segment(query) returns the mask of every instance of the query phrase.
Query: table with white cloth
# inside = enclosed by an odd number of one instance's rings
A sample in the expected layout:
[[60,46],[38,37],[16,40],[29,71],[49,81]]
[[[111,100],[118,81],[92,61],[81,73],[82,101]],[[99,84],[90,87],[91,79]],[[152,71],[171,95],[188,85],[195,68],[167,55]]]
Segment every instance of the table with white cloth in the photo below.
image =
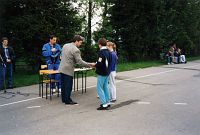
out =
[[92,70],[92,68],[75,68],[74,71],[74,86],[73,84],[74,88],[74,92],[75,91],[77,90],[78,92],[79,87],[79,83],[78,78],[79,80],[79,75],[81,75],[82,87],[82,95],[84,91],[84,89],[86,94],[87,82],[87,72],[90,70]]

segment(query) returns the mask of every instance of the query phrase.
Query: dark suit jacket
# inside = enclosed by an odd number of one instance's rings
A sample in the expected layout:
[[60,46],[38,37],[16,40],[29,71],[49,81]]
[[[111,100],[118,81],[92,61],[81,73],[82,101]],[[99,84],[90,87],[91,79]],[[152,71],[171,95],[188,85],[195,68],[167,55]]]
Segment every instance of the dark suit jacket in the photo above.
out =
[[[15,56],[14,51],[12,47],[8,46],[8,50],[12,64],[15,60]],[[0,53],[3,59],[3,62],[6,63],[6,58],[4,49],[2,45],[0,45]],[[1,59],[0,61],[2,62]]]

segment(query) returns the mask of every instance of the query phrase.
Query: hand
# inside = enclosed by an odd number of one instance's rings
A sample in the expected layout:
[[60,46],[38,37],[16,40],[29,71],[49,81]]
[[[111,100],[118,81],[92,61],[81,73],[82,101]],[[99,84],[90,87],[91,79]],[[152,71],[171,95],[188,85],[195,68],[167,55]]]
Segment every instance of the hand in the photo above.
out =
[[11,60],[9,59],[7,59],[7,63],[11,63]]
[[91,63],[89,64],[91,68],[95,68],[96,63]]
[[54,48],[51,49],[52,52],[56,52],[57,50]]

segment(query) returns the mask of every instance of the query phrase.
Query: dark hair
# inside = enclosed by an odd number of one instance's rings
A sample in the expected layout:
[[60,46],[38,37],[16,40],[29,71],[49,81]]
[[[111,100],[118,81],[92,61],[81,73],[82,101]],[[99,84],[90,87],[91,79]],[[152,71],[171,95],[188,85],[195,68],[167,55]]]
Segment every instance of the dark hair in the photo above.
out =
[[98,44],[103,45],[101,46],[106,46],[107,44],[107,40],[105,38],[101,38],[98,40]]
[[83,37],[79,35],[75,35],[72,40],[72,42],[74,42],[79,41],[77,42],[81,41],[84,41],[84,37]]
[[3,37],[2,39],[2,43],[4,40],[7,40],[8,42],[8,38],[7,37]]
[[49,39],[52,39],[57,37],[54,35],[49,35]]

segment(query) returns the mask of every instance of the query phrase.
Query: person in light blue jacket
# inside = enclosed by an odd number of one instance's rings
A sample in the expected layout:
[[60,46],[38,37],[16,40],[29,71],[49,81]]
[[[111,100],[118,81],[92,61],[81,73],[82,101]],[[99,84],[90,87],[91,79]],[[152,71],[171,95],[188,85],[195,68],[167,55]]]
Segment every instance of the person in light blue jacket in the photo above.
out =
[[[49,71],[50,70],[58,70],[60,63],[61,48],[59,44],[56,43],[57,37],[55,35],[51,35],[48,43],[44,44],[42,50],[42,54],[44,57]],[[61,83],[60,74],[56,74],[54,75],[50,75],[51,79],[58,80],[56,81],[60,82],[55,85],[56,84],[52,84],[53,91],[54,93],[56,89],[56,85],[59,90],[61,87]]]

